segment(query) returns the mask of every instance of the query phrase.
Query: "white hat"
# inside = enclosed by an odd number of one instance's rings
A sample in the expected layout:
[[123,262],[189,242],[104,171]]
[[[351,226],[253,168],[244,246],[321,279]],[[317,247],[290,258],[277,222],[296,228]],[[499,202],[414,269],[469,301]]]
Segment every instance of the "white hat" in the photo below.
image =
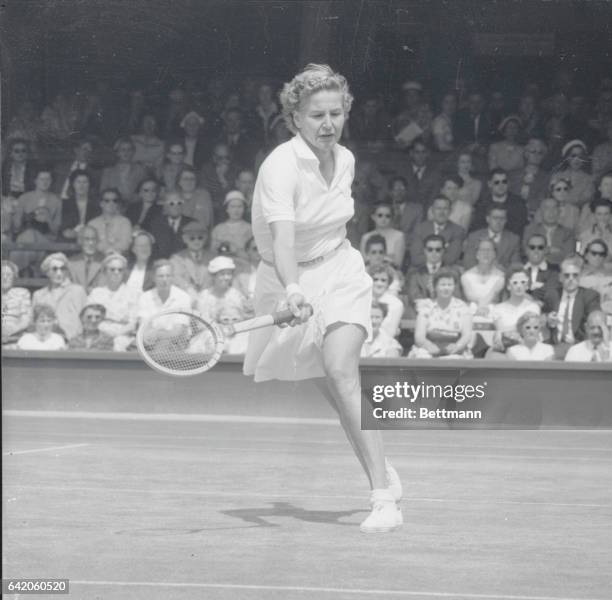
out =
[[407,80],[402,86],[402,90],[405,91],[413,90],[418,91],[422,91],[422,86],[419,82],[410,80]]
[[200,125],[204,123],[205,122],[204,118],[195,111],[190,111],[190,112],[186,114],[183,118],[180,123],[180,127],[184,128],[186,126],[186,122],[189,120],[194,118],[197,119]]
[[49,255],[41,262],[40,268],[43,273],[46,273],[49,269],[52,261],[58,261],[62,262],[64,266],[68,266],[68,260],[65,254],[60,252],[56,252]]
[[506,127],[509,123],[513,121],[516,122],[519,127],[521,126],[521,121],[519,116],[517,115],[509,115],[502,120],[498,127],[499,132],[503,132]]
[[121,254],[117,252],[112,251],[102,260],[102,265],[105,269],[111,261],[120,261],[123,268],[127,268],[127,259]]
[[220,272],[218,271],[227,270],[235,270],[236,266],[234,262],[231,258],[224,256],[217,256],[211,260],[208,266],[208,271],[211,275]]
[[586,155],[587,151],[587,147],[583,140],[575,139],[570,141],[565,144],[562,150],[562,156],[565,158],[572,148],[577,147],[581,147]]
[[238,200],[242,201],[246,206],[247,202],[247,201],[243,193],[238,190],[230,190],[226,195],[224,201],[224,205],[227,205],[230,201],[234,200]]

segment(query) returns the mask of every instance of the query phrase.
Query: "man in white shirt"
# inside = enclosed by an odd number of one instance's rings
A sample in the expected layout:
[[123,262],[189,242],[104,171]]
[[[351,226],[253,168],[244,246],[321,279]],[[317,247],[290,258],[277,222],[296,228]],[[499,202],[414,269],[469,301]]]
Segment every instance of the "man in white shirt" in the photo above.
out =
[[525,252],[527,259],[525,266],[525,270],[529,276],[529,285],[528,290],[532,297],[541,304],[545,295],[548,291],[557,287],[558,283],[558,269],[548,264],[545,258],[547,247],[546,239],[542,233],[535,233],[526,239]]
[[605,315],[602,311],[594,311],[589,314],[587,320],[586,329],[587,339],[570,347],[565,357],[565,361],[588,362],[612,362],[612,343],[611,343]]

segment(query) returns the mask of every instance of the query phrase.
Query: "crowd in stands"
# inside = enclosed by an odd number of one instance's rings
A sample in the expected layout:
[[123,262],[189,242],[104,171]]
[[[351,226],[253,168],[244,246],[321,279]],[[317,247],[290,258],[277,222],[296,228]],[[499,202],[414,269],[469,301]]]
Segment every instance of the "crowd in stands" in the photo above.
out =
[[[604,79],[591,90],[584,90],[562,76],[548,90],[527,81],[517,98],[508,98],[498,90],[447,93],[433,99],[419,81],[405,81],[394,100],[373,93],[358,96],[342,140],[357,155],[354,183],[355,215],[347,225],[347,237],[362,253],[373,280],[372,333],[363,346],[362,357],[444,357],[612,361],[612,79]],[[175,88],[163,101],[140,90],[120,95],[101,82],[89,93],[60,93],[38,114],[32,102],[21,102],[4,131],[2,171],[2,346],[26,349],[134,350],[137,323],[164,308],[194,309],[224,325],[251,317],[258,253],[251,231],[250,211],[257,170],[269,152],[291,136],[279,111],[275,83],[247,81],[236,91],[212,81],[205,92]],[[226,352],[244,353],[246,338],[228,339]]]

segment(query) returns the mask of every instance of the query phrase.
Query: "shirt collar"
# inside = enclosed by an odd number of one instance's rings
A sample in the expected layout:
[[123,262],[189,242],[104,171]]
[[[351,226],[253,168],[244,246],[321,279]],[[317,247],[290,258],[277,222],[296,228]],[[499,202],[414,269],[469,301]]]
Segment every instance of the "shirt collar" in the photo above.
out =
[[535,268],[542,271],[546,271],[548,269],[548,265],[546,261],[544,259],[540,264],[536,265],[533,265],[529,262],[525,264],[525,268],[527,269],[531,269]]

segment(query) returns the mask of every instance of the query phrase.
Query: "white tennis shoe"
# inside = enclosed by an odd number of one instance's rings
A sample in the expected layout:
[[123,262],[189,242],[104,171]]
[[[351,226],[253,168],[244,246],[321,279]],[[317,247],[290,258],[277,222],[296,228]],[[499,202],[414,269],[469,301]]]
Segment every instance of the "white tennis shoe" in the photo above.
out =
[[399,527],[403,524],[403,519],[400,507],[398,506],[392,493],[387,489],[374,489],[371,494],[371,498],[372,510],[370,514],[360,525],[360,530],[365,533],[380,533],[389,532]]
[[392,494],[396,502],[400,502],[403,496],[403,490],[402,486],[401,481],[397,472],[388,460],[389,459],[385,458],[385,471],[387,486],[388,489]]

